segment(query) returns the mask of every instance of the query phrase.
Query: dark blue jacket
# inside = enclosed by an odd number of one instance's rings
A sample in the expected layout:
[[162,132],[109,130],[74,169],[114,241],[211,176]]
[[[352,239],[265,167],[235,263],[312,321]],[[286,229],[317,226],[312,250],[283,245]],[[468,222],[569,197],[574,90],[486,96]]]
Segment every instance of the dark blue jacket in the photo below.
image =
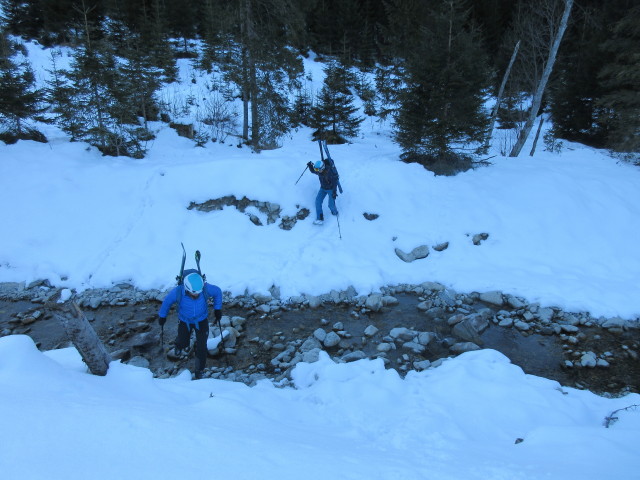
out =
[[323,159],[325,167],[323,171],[319,172],[315,171],[311,162],[308,163],[310,171],[315,174],[319,176],[320,183],[320,187],[325,190],[336,190],[339,182],[339,175],[332,159]]
[[222,297],[222,291],[218,286],[205,283],[204,287],[206,291],[202,293],[195,299],[189,296],[184,289],[184,285],[179,285],[173,288],[167,295],[163,301],[158,316],[166,318],[172,305],[179,301],[178,310],[178,319],[189,325],[195,325],[197,329],[198,323],[208,317],[208,309],[207,298],[212,298],[216,317],[217,318],[221,317]]

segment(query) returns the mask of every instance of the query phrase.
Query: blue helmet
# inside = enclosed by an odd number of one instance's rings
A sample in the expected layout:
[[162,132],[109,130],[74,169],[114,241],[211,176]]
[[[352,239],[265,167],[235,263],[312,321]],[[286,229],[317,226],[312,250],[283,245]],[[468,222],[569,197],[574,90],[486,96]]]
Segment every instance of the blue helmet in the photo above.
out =
[[202,292],[204,286],[204,282],[202,277],[197,273],[190,273],[184,278],[184,282],[185,290],[189,293],[196,295]]
[[324,170],[325,166],[324,162],[322,160],[318,160],[314,165],[314,170],[318,172],[320,172]]

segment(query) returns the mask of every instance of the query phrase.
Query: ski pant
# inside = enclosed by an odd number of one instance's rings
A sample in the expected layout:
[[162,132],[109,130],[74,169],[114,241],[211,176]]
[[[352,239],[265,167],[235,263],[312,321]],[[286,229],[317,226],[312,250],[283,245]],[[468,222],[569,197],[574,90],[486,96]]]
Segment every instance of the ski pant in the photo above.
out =
[[324,200],[325,196],[329,196],[328,202],[328,206],[330,210],[333,215],[337,215],[337,210],[335,204],[335,200],[333,196],[333,190],[328,190],[320,188],[316,197],[316,201],[315,203],[317,215],[317,220],[323,219],[323,213],[322,204]]
[[207,341],[209,333],[209,326],[208,319],[206,318],[198,323],[198,328],[193,324],[188,324],[182,321],[178,321],[178,333],[175,342],[176,349],[184,349],[189,348],[191,332],[195,330],[196,334],[195,351],[195,372],[201,371],[205,368],[207,356]]

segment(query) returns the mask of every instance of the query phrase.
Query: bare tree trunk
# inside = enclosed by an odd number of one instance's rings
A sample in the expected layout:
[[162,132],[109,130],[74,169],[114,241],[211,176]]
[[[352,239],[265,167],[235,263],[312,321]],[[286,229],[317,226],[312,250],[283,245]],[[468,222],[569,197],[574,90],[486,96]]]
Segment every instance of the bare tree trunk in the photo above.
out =
[[502,101],[502,96],[503,96],[505,87],[513,65],[517,56],[518,51],[520,46],[520,41],[519,39],[515,46],[509,63],[504,75],[497,95],[496,102],[491,114],[490,123],[485,144],[485,149],[488,149],[492,136],[499,109]]
[[109,354],[86,317],[77,304],[72,303],[70,307],[64,307],[59,310],[54,312],[54,316],[61,322],[69,338],[76,348],[92,374],[102,376],[106,375],[111,359]]
[[248,142],[249,138],[249,106],[250,94],[249,96],[247,58],[246,48],[243,48],[242,55],[242,73],[243,79],[242,92],[243,114],[243,122],[242,137],[245,142]]
[[254,27],[253,9],[249,0],[246,0],[247,39],[249,84],[249,88],[251,105],[251,144],[254,150],[258,150],[261,142],[260,135],[260,121],[258,111],[258,98],[257,75],[256,65],[254,55],[254,50],[259,40],[257,37]]
[[564,0],[565,3],[564,12],[560,22],[559,27],[549,52],[542,76],[537,86],[532,102],[531,108],[526,122],[509,156],[512,157],[517,157],[520,153],[529,135],[538,114],[544,92],[555,62],[556,57],[562,38],[567,26],[572,6],[574,0]]
[[532,148],[530,152],[530,156],[533,156],[535,152],[537,144],[540,134],[544,119],[541,115],[539,125],[534,140]]

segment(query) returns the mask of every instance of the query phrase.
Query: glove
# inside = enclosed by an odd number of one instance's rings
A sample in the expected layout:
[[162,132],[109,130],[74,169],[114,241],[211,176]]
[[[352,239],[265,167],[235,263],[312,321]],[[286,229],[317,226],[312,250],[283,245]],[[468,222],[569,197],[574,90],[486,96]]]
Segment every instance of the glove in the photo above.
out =
[[158,322],[161,327],[166,323],[166,317],[158,317]]
[[336,199],[338,195],[337,193],[338,192],[334,190],[332,194],[334,200],[335,199]]
[[308,167],[310,171],[313,171],[313,166],[312,162],[309,161],[307,164]]
[[214,310],[214,313],[216,321],[220,321],[221,317],[222,317],[221,310]]

